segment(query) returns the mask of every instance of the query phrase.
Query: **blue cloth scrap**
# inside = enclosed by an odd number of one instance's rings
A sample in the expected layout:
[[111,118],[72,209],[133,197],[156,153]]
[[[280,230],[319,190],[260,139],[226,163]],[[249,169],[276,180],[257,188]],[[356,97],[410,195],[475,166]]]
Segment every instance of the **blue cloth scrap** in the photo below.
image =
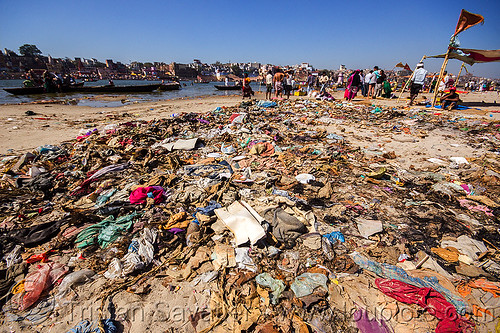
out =
[[199,225],[200,224],[196,216],[198,212],[204,215],[211,216],[215,215],[215,214],[214,210],[222,207],[222,205],[216,202],[211,200],[208,205],[209,206],[203,207],[198,207],[192,215],[195,219],[191,222],[198,224]]
[[134,239],[135,240],[132,240],[128,248],[128,252],[131,252],[138,253],[139,248],[139,244],[138,240]]
[[[88,320],[84,320],[79,323],[73,328],[68,331],[67,333],[100,333],[100,331],[96,321],[91,322]],[[107,319],[103,321],[105,333],[117,333],[118,331],[116,326],[113,320],[111,319]]]
[[215,214],[214,210],[222,207],[222,205],[216,202],[211,200],[207,206],[203,208],[201,207],[196,208],[195,212],[197,213],[199,212],[204,215],[211,216],[215,215]]
[[262,100],[257,103],[258,108],[259,107],[261,107],[268,108],[277,106],[277,103],[273,101],[266,101]]
[[[452,109],[457,110],[465,110],[470,109],[470,108],[464,105],[459,105]],[[443,107],[440,105],[436,105],[433,107],[440,109]],[[430,104],[426,105],[427,108],[432,107],[432,106],[433,105]]]
[[344,235],[339,231],[335,231],[328,234],[323,235],[323,237],[324,237],[330,241],[331,243],[335,244],[338,239],[341,243],[345,242],[345,240]]

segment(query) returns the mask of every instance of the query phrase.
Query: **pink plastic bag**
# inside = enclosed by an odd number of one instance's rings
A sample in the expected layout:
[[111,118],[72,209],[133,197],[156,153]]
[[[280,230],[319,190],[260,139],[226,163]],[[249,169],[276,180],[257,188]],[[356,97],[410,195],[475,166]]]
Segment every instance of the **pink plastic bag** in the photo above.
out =
[[49,288],[69,270],[63,264],[52,262],[40,266],[37,270],[30,273],[26,276],[24,288],[25,290],[22,301],[19,308],[20,311],[27,309],[37,301],[42,293]]

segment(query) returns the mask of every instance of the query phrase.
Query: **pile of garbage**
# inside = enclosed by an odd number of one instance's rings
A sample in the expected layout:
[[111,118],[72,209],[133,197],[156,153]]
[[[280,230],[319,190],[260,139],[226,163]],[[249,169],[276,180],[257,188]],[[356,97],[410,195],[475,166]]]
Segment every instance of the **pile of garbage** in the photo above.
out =
[[[500,289],[500,202],[499,123],[413,109],[401,110],[323,101],[297,100],[293,101],[247,101],[235,107],[220,107],[204,114],[184,113],[162,119],[111,124],[82,132],[75,140],[52,146],[43,146],[21,156],[0,157],[0,229],[2,326],[14,331],[103,332],[153,331],[220,332],[448,332],[499,331]],[[377,126],[381,131],[419,135],[439,127],[489,151],[480,158],[432,159],[432,167],[403,169],[397,162],[397,151],[371,151],[350,144],[347,134],[328,131],[328,125],[338,123]],[[132,302],[141,302],[142,324],[130,313],[115,310]],[[160,312],[175,303],[180,305],[187,314],[161,317]],[[74,310],[79,306],[98,306],[97,312]]]

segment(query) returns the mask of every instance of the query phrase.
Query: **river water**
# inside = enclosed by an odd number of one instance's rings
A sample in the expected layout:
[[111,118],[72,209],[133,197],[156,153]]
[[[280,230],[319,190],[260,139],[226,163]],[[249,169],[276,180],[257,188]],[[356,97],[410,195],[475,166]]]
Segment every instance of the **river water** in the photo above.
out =
[[[22,87],[22,80],[0,80],[0,104],[13,104],[45,100],[67,100],[74,99],[78,105],[82,105],[94,107],[113,107],[128,104],[137,101],[149,101],[164,100],[191,97],[218,95],[236,95],[241,94],[241,90],[231,91],[220,91],[215,88],[213,84],[224,84],[222,83],[192,83],[188,81],[181,81],[181,89],[172,91],[153,92],[149,93],[119,94],[58,93],[35,95],[23,95],[17,96],[6,92],[2,88],[15,87]],[[159,83],[161,81],[119,80],[114,80],[115,86],[134,85],[141,85]],[[107,101],[105,98],[99,99],[99,96],[110,96],[108,95],[119,96],[123,96],[124,102],[115,100]],[[85,86],[95,86],[108,84],[107,79],[94,82],[86,82]],[[251,85],[255,92],[259,90],[259,84],[252,83]],[[265,86],[260,86],[261,91],[265,90]]]

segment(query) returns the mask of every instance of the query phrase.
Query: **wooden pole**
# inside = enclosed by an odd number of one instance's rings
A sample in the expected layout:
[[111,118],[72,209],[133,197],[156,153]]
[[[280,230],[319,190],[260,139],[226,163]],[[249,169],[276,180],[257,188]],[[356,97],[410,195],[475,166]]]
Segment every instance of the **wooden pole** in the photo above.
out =
[[[398,104],[405,90],[411,81],[414,72],[417,68],[416,66],[415,69],[410,75],[408,79],[402,89],[397,101]],[[423,60],[426,58],[425,54],[420,61],[419,63],[424,61]],[[417,65],[418,67],[418,62]]]
[[436,103],[439,86],[441,81],[449,59],[449,54],[450,50],[449,48],[445,56],[442,66],[440,70],[440,73],[434,89],[434,94],[432,103],[432,107],[434,107]]
[[466,66],[464,65],[466,64],[462,63],[461,67],[457,76],[456,80],[454,84],[455,87],[457,87],[458,81],[460,77],[462,69]]

